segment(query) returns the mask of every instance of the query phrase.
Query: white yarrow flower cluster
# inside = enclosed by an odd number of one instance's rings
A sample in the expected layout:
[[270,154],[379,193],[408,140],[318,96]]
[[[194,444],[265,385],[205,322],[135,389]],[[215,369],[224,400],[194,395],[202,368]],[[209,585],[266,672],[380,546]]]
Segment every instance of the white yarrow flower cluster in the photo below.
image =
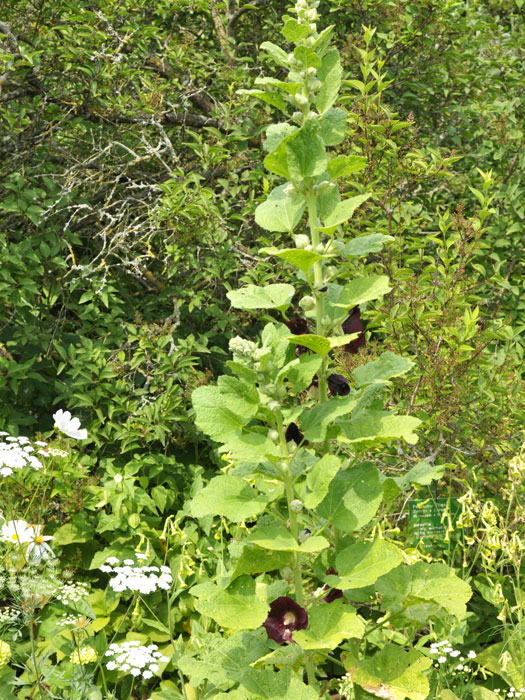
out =
[[120,643],[111,643],[108,650],[104,655],[115,657],[105,665],[109,671],[116,670],[130,673],[134,676],[141,676],[145,679],[151,678],[159,669],[159,663],[168,662],[170,659],[158,651],[158,646],[154,644],[146,646],[142,646],[139,641],[134,640]]
[[170,568],[166,566],[146,566],[136,562],[132,559],[125,559],[120,566],[119,560],[113,557],[107,559],[105,564],[100,567],[101,571],[113,575],[109,582],[110,587],[117,592],[129,591],[144,594],[152,593],[160,589],[165,590],[169,590],[173,579]]
[[[26,436],[12,437],[3,431],[0,434],[1,439],[0,442],[0,477],[6,477],[12,475],[15,470],[19,470],[29,466],[37,471],[43,467],[42,463],[35,453],[35,445],[41,445],[45,446],[46,444],[39,441],[32,444],[30,440]],[[37,452],[44,453],[44,450],[37,450]]]
[[72,438],[82,440],[87,439],[88,435],[87,430],[80,428],[80,421],[77,417],[72,417],[71,412],[60,409],[52,416],[59,431]]

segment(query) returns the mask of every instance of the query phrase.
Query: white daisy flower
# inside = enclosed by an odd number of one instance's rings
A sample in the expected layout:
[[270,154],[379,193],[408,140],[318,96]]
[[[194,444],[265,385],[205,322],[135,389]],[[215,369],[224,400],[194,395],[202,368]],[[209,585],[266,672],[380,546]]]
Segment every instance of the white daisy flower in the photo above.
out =
[[45,542],[55,538],[52,536],[45,536],[41,534],[42,526],[37,524],[33,529],[34,533],[27,550],[27,556],[31,563],[38,565],[42,559],[46,560],[55,556],[50,546]]
[[88,434],[86,429],[80,429],[80,421],[77,417],[72,417],[70,412],[60,409],[52,416],[55,422],[55,426],[63,433],[69,437],[82,440],[88,438]]
[[34,529],[25,521],[19,519],[6,522],[2,527],[1,531],[2,539],[15,544],[21,544],[31,542],[35,534]]

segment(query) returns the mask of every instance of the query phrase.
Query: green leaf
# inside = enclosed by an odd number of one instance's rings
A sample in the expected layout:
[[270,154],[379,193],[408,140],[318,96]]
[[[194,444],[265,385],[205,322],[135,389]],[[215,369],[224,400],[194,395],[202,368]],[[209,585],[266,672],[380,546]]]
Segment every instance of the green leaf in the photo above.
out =
[[233,377],[221,376],[218,381],[218,386],[204,386],[196,388],[192,395],[192,401],[196,416],[195,420],[197,427],[216,441],[223,442],[223,438],[230,433],[240,430],[256,413],[259,405],[258,393],[255,387],[249,385]]
[[229,475],[219,475],[211,480],[204,489],[200,490],[191,501],[190,510],[193,517],[200,518],[208,516],[223,516],[234,522],[238,523],[254,517],[262,512],[269,501],[265,496],[258,493],[241,477]]
[[263,255],[271,255],[285,260],[296,266],[306,274],[313,264],[319,260],[327,258],[313,251],[309,250],[294,248],[279,249],[272,247],[261,248],[259,252]]
[[315,103],[321,115],[331,108],[335,101],[338,95],[341,83],[342,69],[338,50],[334,48],[328,50],[323,58],[321,66],[318,71],[318,79],[322,82],[322,86],[316,97]]
[[314,442],[322,442],[325,438],[328,425],[340,416],[347,414],[353,410],[357,402],[356,398],[351,395],[341,397],[335,397],[306,410],[301,416],[301,423],[304,434],[307,440]]
[[408,472],[402,476],[393,478],[396,484],[403,490],[407,488],[409,484],[428,485],[433,481],[441,478],[446,470],[447,466],[446,464],[434,466],[424,461],[420,461]]
[[326,454],[319,460],[314,465],[307,475],[306,483],[309,490],[305,497],[304,502],[305,507],[309,509],[314,508],[322,501],[328,492],[329,485],[343,464],[342,460],[333,455]]
[[196,597],[195,606],[198,612],[211,618],[221,626],[233,629],[255,629],[261,626],[267,616],[269,608],[267,602],[260,600],[256,593],[256,582],[249,576],[240,576],[225,590],[212,583],[206,583],[193,587],[189,592]]
[[361,387],[378,382],[382,383],[391,378],[401,376],[410,370],[414,363],[406,357],[399,356],[391,352],[384,352],[377,361],[371,362],[356,368],[352,373],[353,378],[359,387]]
[[325,518],[336,527],[346,532],[356,531],[368,523],[376,514],[382,499],[382,488],[377,469],[373,464],[365,462],[346,471],[339,472],[331,482],[326,496],[315,510],[320,517]]
[[260,44],[260,49],[264,51],[273,59],[275,63],[284,67],[289,68],[289,62],[288,55],[281,47],[271,42],[267,41]]
[[466,604],[472,593],[469,585],[455,575],[452,569],[441,563],[429,564],[421,561],[409,566],[402,565],[383,576],[375,583],[376,589],[382,596],[382,603],[385,609],[394,612],[400,611],[411,604],[415,605],[424,602],[434,602],[459,619],[463,619],[466,613]]
[[324,226],[318,228],[321,231],[332,232],[336,227],[351,218],[355,210],[369,198],[373,193],[367,193],[365,194],[357,195],[348,199],[342,200],[332,212],[324,219]]
[[360,686],[369,693],[378,697],[388,700],[425,700],[428,696],[430,688],[427,676],[424,672],[431,666],[432,661],[413,648],[407,651],[398,646],[391,644],[387,644],[371,658],[359,659],[351,654],[343,656],[344,664],[353,682]]
[[286,21],[281,31],[286,40],[292,43],[298,43],[302,39],[306,38],[309,34],[310,30],[308,26],[304,24],[300,24],[297,20],[290,18],[286,20]]
[[249,535],[247,541],[257,545],[265,549],[281,551],[298,552],[318,552],[328,547],[329,543],[324,537],[318,536],[309,538],[302,544],[299,545],[289,530],[283,525],[276,521],[272,523],[265,523],[258,526]]
[[246,545],[240,557],[236,563],[232,576],[232,580],[243,574],[256,574],[275,570],[291,564],[291,554],[285,551],[273,551],[253,546]]
[[297,181],[309,177],[314,177],[325,172],[327,164],[327,155],[323,141],[318,134],[319,125],[316,119],[307,119],[301,128],[283,141],[280,147],[284,145],[286,151],[288,171],[290,179]]
[[62,545],[67,545],[73,543],[78,543],[91,541],[93,537],[93,528],[85,518],[77,515],[72,515],[72,521],[63,525],[54,533],[54,537],[57,544]]
[[[365,168],[367,164],[367,160],[366,157],[354,155],[339,155],[328,161],[327,170],[331,177],[335,179],[349,175],[359,171]],[[369,234],[372,236],[380,236],[383,234]],[[324,118],[328,117],[328,116],[332,110],[330,110]]]
[[281,81],[275,78],[269,77],[259,77],[255,79],[255,84],[262,85],[269,85],[277,88],[282,90],[288,94],[295,95],[298,90],[302,89],[303,85],[302,83],[296,83]]
[[[287,667],[275,673],[272,669],[259,670],[247,668],[241,682],[243,690],[234,700],[318,700],[318,692],[311,687],[306,685],[297,674]],[[222,700],[219,696],[215,696],[214,700],[218,698]],[[229,700],[227,696],[223,700]]]
[[263,149],[268,153],[274,151],[279,145],[283,139],[297,131],[297,126],[286,123],[271,124],[266,131],[266,138],[263,142]]
[[240,89],[236,93],[251,95],[277,108],[284,113],[287,114],[288,110],[288,102],[278,93],[264,91],[256,89]]
[[259,287],[255,285],[248,285],[238,290],[229,291],[226,295],[234,308],[245,309],[286,309],[290,304],[295,291],[291,285],[287,284],[271,284],[264,287]]
[[348,421],[337,421],[341,431],[337,439],[343,443],[377,443],[401,438],[410,444],[417,444],[418,436],[414,431],[422,421],[412,416],[398,416],[388,412],[373,410],[363,410],[359,415]]
[[294,632],[293,639],[305,650],[319,649],[328,650],[333,650],[344,640],[350,638],[361,638],[365,630],[365,624],[357,615],[354,609],[349,605],[340,600],[336,600],[331,603],[321,604],[314,608],[309,614],[308,629]]
[[322,363],[322,359],[319,355],[305,354],[300,355],[297,359],[297,363],[291,365],[286,374],[287,379],[296,393],[303,391],[310,385],[314,376],[320,369]]
[[177,664],[179,668],[190,680],[190,684],[194,687],[198,687],[207,682],[212,684],[223,690],[230,688],[240,680],[246,668],[267,651],[266,641],[259,632],[240,632],[229,638],[225,638],[218,635],[208,635],[198,657],[187,654],[178,659]]
[[[478,687],[474,687],[472,694],[474,700],[500,700],[500,696],[488,689],[480,686],[476,686]],[[448,691],[442,691],[441,696],[442,700],[460,700],[452,692],[447,690]],[[446,695],[443,693],[447,693]]]
[[[346,124],[347,114],[345,110],[337,108],[332,108],[325,113],[319,120],[319,134],[325,145],[326,146],[333,146],[337,145],[343,141],[346,133]],[[337,178],[341,175],[333,175],[333,161],[340,157],[345,158],[352,158],[352,156],[348,157],[344,156],[339,156],[327,162],[327,170],[330,175]],[[362,158],[366,163],[366,159]]]
[[348,309],[366,302],[379,298],[391,290],[388,277],[383,275],[379,276],[372,276],[355,279],[345,285],[342,290],[338,300],[334,303],[334,307]]
[[370,234],[355,238],[347,243],[344,248],[344,255],[348,257],[361,257],[373,252],[377,252],[381,251],[386,242],[393,240],[395,239],[391,236],[380,234]]
[[393,544],[377,537],[373,542],[359,542],[344,549],[336,556],[336,568],[339,576],[329,576],[326,581],[330,586],[342,589],[362,588],[373,584],[377,579],[396,567],[403,561],[402,551]]
[[312,334],[292,335],[287,338],[291,341],[296,344],[304,346],[319,354],[321,357],[325,357],[332,349],[345,345],[355,339],[360,333],[354,333],[341,336],[336,336],[329,338]]
[[232,452],[233,461],[245,461],[254,464],[258,464],[265,461],[269,457],[279,457],[281,454],[278,446],[264,434],[254,431],[244,430],[240,432],[231,433],[223,439],[223,446],[218,450],[222,453]]
[[313,67],[317,69],[321,66],[321,58],[312,48],[301,45],[295,48],[293,53],[295,58],[303,63],[304,68]]
[[304,197],[299,194],[294,194],[290,195],[285,192],[290,183],[287,183],[272,190],[267,200],[258,206],[255,211],[255,220],[257,224],[268,231],[285,232],[292,232],[294,228],[300,220],[306,207],[306,203]]

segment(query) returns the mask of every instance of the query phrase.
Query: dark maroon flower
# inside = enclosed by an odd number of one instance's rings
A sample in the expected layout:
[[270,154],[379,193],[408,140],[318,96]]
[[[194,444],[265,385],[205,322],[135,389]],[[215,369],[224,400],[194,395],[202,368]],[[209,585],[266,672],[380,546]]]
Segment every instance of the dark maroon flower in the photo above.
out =
[[295,643],[292,637],[293,631],[297,630],[306,629],[308,622],[308,617],[305,609],[289,597],[284,596],[276,599],[270,605],[270,612],[266,620],[263,624],[267,632],[268,637],[281,644],[289,642]]
[[286,321],[285,324],[293,334],[300,335],[309,333],[308,325],[307,320],[299,317],[293,317]]
[[298,445],[302,444],[307,446],[308,442],[304,438],[304,436],[295,423],[291,423],[287,428],[285,434],[285,438],[286,442],[294,441]]
[[339,374],[332,374],[328,376],[327,381],[330,392],[333,396],[347,396],[350,392],[350,387],[349,383],[345,377]]
[[[337,599],[343,598],[343,591],[335,588],[331,588],[327,585],[323,586],[323,590],[329,590],[328,594],[322,599],[326,602],[330,603]],[[331,575],[338,576],[336,570],[331,567],[326,572],[327,575]]]
[[358,351],[365,343],[364,328],[363,324],[360,318],[360,311],[359,306],[355,306],[350,312],[349,317],[342,323],[342,329],[345,334],[360,333],[360,334],[357,338],[346,345],[344,347],[347,352],[351,354],[356,354]]

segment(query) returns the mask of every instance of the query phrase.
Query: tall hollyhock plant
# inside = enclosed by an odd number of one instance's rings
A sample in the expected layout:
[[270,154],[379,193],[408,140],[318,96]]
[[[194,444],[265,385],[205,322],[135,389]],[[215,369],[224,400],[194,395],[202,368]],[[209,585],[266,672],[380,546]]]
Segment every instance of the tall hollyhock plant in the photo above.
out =
[[[228,466],[195,494],[185,510],[207,527],[219,516],[235,536],[227,552],[221,551],[216,574],[190,588],[196,610],[217,625],[200,647],[208,651],[189,650],[177,662],[194,689],[207,680],[206,697],[235,698],[270,697],[318,698],[326,653],[344,658],[356,684],[382,688],[383,697],[405,697],[388,693],[390,681],[404,685],[398,676],[406,673],[415,699],[429,694],[425,670],[431,662],[414,649],[405,650],[384,638],[385,678],[376,677],[382,664],[368,668],[357,650],[358,640],[374,629],[369,645],[377,644],[382,624],[393,624],[393,613],[409,608],[411,597],[428,602],[429,613],[463,616],[470,589],[442,564],[406,563],[402,552],[392,541],[362,536],[363,528],[371,532],[388,480],[390,498],[419,477],[427,483],[444,472],[422,462],[404,477],[387,479],[374,464],[359,457],[365,449],[396,439],[415,444],[419,419],[382,408],[390,380],[409,371],[413,362],[389,352],[353,371],[350,382],[333,371],[333,353],[337,347],[356,353],[362,340],[361,307],[390,291],[388,277],[364,274],[348,280],[343,261],[380,250],[390,238],[379,233],[351,236],[348,222],[359,207],[371,206],[371,195],[352,176],[367,165],[357,148],[343,149],[348,113],[336,105],[343,75],[339,51],[330,45],[332,26],[319,31],[316,0],[298,0],[281,28],[288,50],[268,41],[261,48],[278,69],[280,77],[260,77],[251,93],[281,111],[282,120],[266,128],[264,167],[275,177],[275,187],[255,211],[256,223],[268,231],[288,235],[285,246],[262,249],[262,256],[274,256],[297,270],[297,284],[250,285],[228,293],[233,308],[275,314],[257,339],[233,337],[229,344],[232,357],[216,385],[197,387],[192,396],[196,424],[228,459]],[[361,618],[352,604],[352,590],[374,585],[388,608],[369,618]],[[300,318],[287,314],[293,301],[303,310]],[[317,376],[317,392],[305,392]],[[289,646],[293,653],[284,656],[281,645]],[[365,30],[366,52],[372,32]],[[235,664],[222,664],[225,658],[235,658]]]

